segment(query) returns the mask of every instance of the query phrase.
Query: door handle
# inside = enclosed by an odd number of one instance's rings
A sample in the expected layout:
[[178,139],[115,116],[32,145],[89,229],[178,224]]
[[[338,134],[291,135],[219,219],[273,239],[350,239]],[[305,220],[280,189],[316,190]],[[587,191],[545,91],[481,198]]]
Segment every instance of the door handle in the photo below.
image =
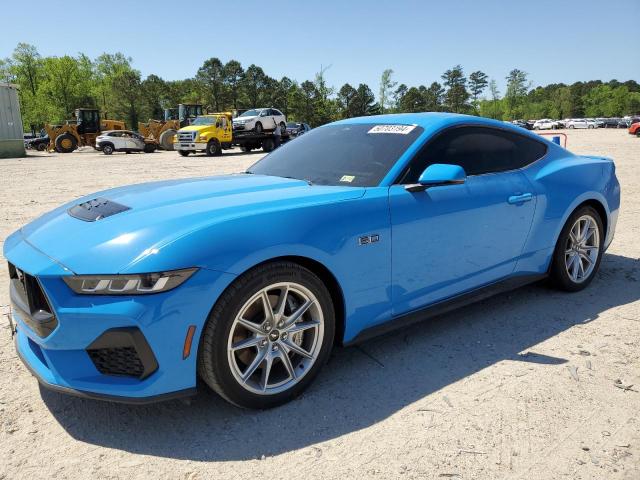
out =
[[519,194],[510,196],[508,199],[508,203],[511,204],[516,204],[523,203],[529,201],[531,201],[533,197],[532,193],[526,193],[522,194]]

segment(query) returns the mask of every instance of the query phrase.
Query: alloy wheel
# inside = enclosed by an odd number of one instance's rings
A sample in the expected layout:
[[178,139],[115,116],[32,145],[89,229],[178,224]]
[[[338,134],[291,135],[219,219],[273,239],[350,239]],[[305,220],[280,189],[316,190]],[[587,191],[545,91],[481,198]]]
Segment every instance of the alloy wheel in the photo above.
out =
[[569,233],[567,240],[565,251],[565,266],[568,274],[572,281],[576,283],[581,283],[588,279],[594,270],[598,259],[600,242],[600,234],[598,225],[594,218],[589,215],[583,215],[576,220]]
[[227,344],[227,355],[232,374],[239,385],[251,392],[263,395],[275,394],[288,390],[300,381],[312,367],[320,354],[324,332],[324,318],[320,303],[314,294],[302,285],[290,281],[271,285],[258,291],[241,307],[232,324]]

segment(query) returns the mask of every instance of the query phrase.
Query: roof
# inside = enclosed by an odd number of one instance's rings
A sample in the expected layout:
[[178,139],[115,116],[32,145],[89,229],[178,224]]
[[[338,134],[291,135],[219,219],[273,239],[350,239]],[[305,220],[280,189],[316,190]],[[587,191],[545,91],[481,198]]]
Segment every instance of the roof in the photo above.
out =
[[424,128],[426,135],[430,135],[444,128],[457,125],[473,125],[488,126],[502,129],[512,131],[521,135],[529,136],[548,143],[552,142],[538,135],[513,124],[497,120],[470,115],[442,112],[424,112],[420,113],[387,114],[362,117],[356,117],[338,121],[332,124],[388,124],[415,125]]

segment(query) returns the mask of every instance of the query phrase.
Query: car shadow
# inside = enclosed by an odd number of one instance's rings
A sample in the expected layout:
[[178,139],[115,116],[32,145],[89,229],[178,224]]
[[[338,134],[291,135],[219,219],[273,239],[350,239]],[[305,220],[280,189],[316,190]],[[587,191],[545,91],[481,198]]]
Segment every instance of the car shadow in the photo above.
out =
[[491,298],[435,319],[429,320],[355,347],[336,349],[328,364],[312,386],[302,397],[284,406],[266,411],[248,411],[235,408],[202,387],[190,405],[175,401],[143,406],[132,406],[81,399],[41,389],[42,398],[54,417],[70,435],[79,441],[141,454],[200,461],[220,461],[254,459],[299,449],[366,428],[441,389],[498,362],[505,361],[532,362],[550,369],[561,368],[567,359],[536,353],[536,345],[576,325],[598,320],[600,314],[613,307],[640,300],[640,260],[607,254],[603,259],[599,274],[590,287],[579,293],[569,294],[552,290],[540,283]]

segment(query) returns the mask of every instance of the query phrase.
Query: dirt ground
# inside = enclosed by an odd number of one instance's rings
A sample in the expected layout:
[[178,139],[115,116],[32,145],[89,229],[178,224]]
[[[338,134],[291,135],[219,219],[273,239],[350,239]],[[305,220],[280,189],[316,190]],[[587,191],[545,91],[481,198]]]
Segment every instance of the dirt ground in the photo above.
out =
[[[588,290],[575,294],[558,293],[541,285],[526,287],[356,347],[336,350],[327,366],[305,396],[283,407],[265,412],[240,411],[203,389],[190,405],[176,401],[147,406],[128,406],[79,399],[43,390],[16,356],[4,317],[0,329],[0,479],[42,478],[111,479],[357,478],[567,479],[640,479],[640,184],[640,140],[621,130],[570,131],[568,148],[577,153],[613,156],[622,188],[622,205],[615,240],[605,256],[598,276]],[[180,157],[175,152],[106,156],[91,151],[65,155],[36,153],[25,159],[0,160],[0,239],[54,206],[87,193],[124,184],[150,180],[208,175],[241,171],[259,158],[259,154],[225,154],[222,158]],[[0,281],[0,313],[8,312],[8,282]],[[0,278],[6,278],[6,264],[1,264]]]

